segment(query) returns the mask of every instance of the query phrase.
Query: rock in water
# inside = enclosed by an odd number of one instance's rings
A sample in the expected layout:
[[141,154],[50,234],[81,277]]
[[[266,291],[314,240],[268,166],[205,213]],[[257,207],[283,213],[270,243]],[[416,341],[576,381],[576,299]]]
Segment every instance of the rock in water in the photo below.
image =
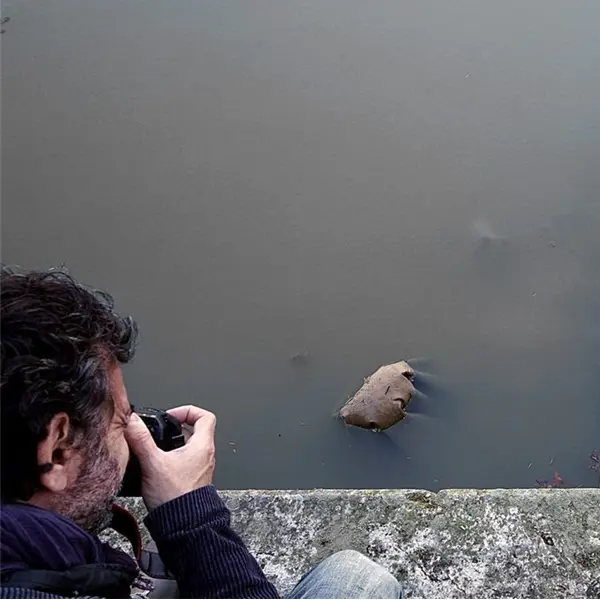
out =
[[415,390],[412,381],[415,373],[408,363],[403,361],[383,366],[365,380],[364,384],[356,393],[342,408],[339,414],[347,424],[374,430],[385,430],[406,417],[405,409]]

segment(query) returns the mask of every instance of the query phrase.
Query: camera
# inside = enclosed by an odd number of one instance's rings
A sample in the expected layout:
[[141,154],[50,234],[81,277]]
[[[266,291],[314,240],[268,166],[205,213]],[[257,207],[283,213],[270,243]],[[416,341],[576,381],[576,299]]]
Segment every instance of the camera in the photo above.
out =
[[[181,424],[177,419],[173,417],[163,410],[145,407],[135,411],[138,416],[142,419],[148,428],[157,446],[164,451],[169,451],[181,447],[185,444],[185,439]],[[131,451],[129,460],[119,495],[124,496],[141,496],[141,471],[139,461]]]

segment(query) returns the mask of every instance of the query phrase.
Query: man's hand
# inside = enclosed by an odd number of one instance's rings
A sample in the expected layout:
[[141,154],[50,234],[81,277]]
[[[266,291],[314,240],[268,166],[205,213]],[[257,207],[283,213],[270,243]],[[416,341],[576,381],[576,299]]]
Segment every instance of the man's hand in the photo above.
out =
[[183,447],[167,452],[163,451],[157,447],[147,427],[140,417],[133,413],[125,433],[128,444],[140,462],[142,475],[142,482],[141,486],[142,496],[149,511],[175,498],[201,487],[211,484],[215,465],[214,435],[216,419],[212,413],[192,405],[187,405],[166,411],[182,423],[193,426],[193,432]]

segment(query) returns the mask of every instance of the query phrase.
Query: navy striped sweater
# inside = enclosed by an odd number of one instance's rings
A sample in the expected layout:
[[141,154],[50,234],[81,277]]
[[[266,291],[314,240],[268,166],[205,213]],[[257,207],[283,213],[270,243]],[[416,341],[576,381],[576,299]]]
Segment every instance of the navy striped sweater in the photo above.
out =
[[[260,567],[237,534],[230,528],[230,513],[213,486],[206,486],[175,499],[153,510],[145,519],[145,523],[156,544],[162,559],[177,581],[180,598],[279,598],[277,590],[266,578]],[[56,595],[30,589],[2,586],[0,596],[4,598],[58,598]]]

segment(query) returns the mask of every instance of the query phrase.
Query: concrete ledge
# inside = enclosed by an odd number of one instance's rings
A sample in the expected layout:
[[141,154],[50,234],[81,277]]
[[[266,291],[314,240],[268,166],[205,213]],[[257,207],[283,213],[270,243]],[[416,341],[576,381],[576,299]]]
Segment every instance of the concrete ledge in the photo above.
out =
[[[286,593],[310,567],[333,552],[349,548],[361,551],[389,569],[402,582],[407,597],[458,598],[476,597],[549,598],[579,597],[600,598],[600,489],[540,489],[504,490],[444,490],[437,493],[415,490],[230,491],[221,493],[233,513],[233,524],[280,592]],[[143,505],[140,499],[123,499],[123,504],[143,518]]]

